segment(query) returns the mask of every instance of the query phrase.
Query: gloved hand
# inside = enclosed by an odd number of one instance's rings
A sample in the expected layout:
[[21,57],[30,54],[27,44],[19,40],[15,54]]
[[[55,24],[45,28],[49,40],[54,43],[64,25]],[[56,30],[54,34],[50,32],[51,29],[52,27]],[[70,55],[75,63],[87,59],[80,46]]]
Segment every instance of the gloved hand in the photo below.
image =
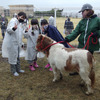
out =
[[70,42],[69,39],[65,38],[64,43],[69,42]]
[[98,35],[97,31],[96,33],[95,31],[91,37],[94,38],[96,38]]

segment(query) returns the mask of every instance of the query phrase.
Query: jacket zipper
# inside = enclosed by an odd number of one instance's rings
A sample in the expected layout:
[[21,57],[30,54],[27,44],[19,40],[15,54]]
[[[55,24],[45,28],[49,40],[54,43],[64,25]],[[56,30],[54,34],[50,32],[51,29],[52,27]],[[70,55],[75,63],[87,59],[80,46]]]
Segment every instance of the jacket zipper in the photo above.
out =
[[88,26],[89,20],[88,18],[87,22],[85,31],[84,40],[84,46],[86,43],[86,38],[85,40],[87,33]]

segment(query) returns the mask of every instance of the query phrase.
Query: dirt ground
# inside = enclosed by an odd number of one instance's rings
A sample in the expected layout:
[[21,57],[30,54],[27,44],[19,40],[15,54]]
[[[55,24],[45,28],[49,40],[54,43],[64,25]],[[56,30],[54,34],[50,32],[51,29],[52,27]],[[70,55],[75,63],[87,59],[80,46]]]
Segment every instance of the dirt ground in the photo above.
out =
[[[96,81],[94,89],[94,94],[89,96],[85,95],[84,93],[86,89],[85,87],[80,87],[79,85],[81,80],[79,76],[69,76],[69,75],[66,71],[63,76],[63,79],[55,83],[52,82],[53,78],[53,73],[43,67],[48,63],[46,58],[40,59],[38,59],[38,63],[40,67],[38,68],[34,71],[33,72],[29,70],[27,61],[24,60],[24,58],[21,58],[21,65],[23,70],[24,68],[25,72],[24,74],[20,74],[18,77],[14,77],[10,72],[10,67],[7,61],[7,59],[2,58],[0,54],[0,100],[100,100],[100,54],[95,53],[94,56],[96,60],[95,72],[96,74]],[[65,19],[59,18],[61,19],[57,20],[57,26],[61,33],[63,33],[63,27]],[[74,27],[78,23],[80,19],[72,19],[73,23],[74,21]],[[0,38],[2,42],[2,39],[1,35],[0,33]]]
[[81,80],[79,76],[69,76],[69,75],[66,71],[63,76],[63,79],[55,83],[52,82],[53,78],[53,73],[43,67],[47,64],[47,60],[46,58],[38,59],[38,63],[40,67],[38,68],[34,71],[33,72],[29,70],[27,62],[23,59],[25,58],[21,58],[21,65],[23,70],[24,68],[25,72],[24,74],[20,74],[18,77],[14,77],[10,72],[10,67],[7,61],[7,59],[3,59],[0,54],[0,57],[0,93],[0,100],[100,100],[100,54],[95,53],[94,56],[96,60],[95,72],[96,74],[96,82],[94,90],[94,94],[89,96],[85,95],[84,93],[86,89],[85,87],[80,87],[79,85]]

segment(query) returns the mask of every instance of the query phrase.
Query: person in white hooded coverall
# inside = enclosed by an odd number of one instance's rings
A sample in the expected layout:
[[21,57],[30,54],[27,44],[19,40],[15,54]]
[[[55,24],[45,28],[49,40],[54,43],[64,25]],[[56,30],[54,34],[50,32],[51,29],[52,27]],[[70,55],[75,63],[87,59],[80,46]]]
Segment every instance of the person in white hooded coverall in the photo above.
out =
[[37,67],[35,68],[39,67],[37,63],[36,64],[37,58],[37,51],[35,47],[36,47],[36,45],[37,39],[40,33],[40,31],[39,24],[37,19],[32,19],[31,22],[32,27],[29,29],[27,28],[25,31],[24,36],[27,40],[27,46],[25,60],[27,60],[29,64],[29,67],[31,71],[34,71],[36,69],[33,67]]
[[[21,23],[23,23],[25,18],[26,18],[26,14],[23,12],[19,12],[17,16],[17,18],[12,18],[8,24],[7,29],[7,30],[2,46],[2,57],[7,57],[8,59],[8,61],[11,67],[11,72],[12,72],[14,76],[19,76],[18,72],[19,74],[19,72],[23,73],[24,71],[25,70],[21,70],[20,67],[20,62],[19,55],[20,49],[22,44],[20,43],[22,43],[20,34],[22,30],[23,33],[23,30],[21,28]],[[6,50],[3,50],[4,49]]]
[[50,16],[49,21],[49,25],[50,25],[54,26],[54,21],[55,21],[53,16]]

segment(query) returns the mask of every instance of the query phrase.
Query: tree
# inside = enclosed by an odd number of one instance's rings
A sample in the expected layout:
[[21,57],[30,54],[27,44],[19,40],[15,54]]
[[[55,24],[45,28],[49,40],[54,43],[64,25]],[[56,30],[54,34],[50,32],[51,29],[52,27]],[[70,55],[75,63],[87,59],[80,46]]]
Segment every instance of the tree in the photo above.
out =
[[[54,16],[54,9],[53,9],[49,11],[35,11],[35,14],[34,12],[35,16]],[[62,14],[63,9],[61,10],[57,10],[57,17],[61,17],[62,16],[61,12]]]

